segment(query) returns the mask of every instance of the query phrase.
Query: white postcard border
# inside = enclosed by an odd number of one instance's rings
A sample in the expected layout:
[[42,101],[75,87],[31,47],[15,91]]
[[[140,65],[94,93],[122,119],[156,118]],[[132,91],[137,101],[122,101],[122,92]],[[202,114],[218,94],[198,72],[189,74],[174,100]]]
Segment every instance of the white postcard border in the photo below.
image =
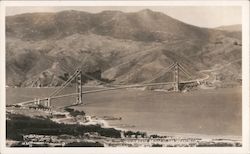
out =
[[[115,153],[127,154],[128,153],[168,153],[166,152],[173,153],[250,153],[249,144],[250,144],[249,139],[250,138],[249,131],[249,63],[249,1],[5,1],[1,1],[0,24],[0,44],[1,50],[0,55],[0,71],[1,75],[0,88],[1,111],[0,138],[0,153],[38,153],[36,154],[44,153],[59,153],[63,154],[70,153]],[[242,127],[242,133],[243,147],[232,147],[228,148],[224,147],[212,147],[208,148],[204,147],[200,148],[180,148],[182,147],[174,148],[115,148],[48,148],[10,148],[5,146],[6,131],[5,126],[6,126],[5,117],[5,58],[5,8],[9,6],[242,6],[242,40],[243,44],[242,51],[242,77],[243,81],[242,88],[243,86],[242,99],[242,118],[243,122]]]

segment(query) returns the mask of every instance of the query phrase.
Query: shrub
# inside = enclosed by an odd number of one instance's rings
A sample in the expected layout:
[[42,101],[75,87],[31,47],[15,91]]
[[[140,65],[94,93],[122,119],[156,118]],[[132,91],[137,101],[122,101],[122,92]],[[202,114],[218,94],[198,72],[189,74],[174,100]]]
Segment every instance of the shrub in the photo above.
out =
[[47,135],[64,135],[62,134],[77,136],[85,134],[83,133],[92,132],[96,132],[101,135],[106,137],[119,138],[121,137],[120,133],[121,132],[117,130],[112,128],[103,128],[99,125],[86,125],[86,126],[74,124],[62,124],[56,123],[52,121],[49,119],[41,119],[33,118],[21,115],[11,115],[9,120],[5,121],[7,122],[6,124],[7,128],[6,135],[7,139],[11,139],[15,140],[22,141],[22,135],[30,134]]

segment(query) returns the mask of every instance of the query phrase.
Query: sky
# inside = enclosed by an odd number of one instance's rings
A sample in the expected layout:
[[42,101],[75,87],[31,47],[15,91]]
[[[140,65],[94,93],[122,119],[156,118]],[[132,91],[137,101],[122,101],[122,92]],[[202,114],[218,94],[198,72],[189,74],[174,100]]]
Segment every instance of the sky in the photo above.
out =
[[84,11],[92,13],[98,13],[105,10],[117,10],[125,12],[136,12],[145,9],[149,9],[160,12],[164,13],[174,18],[189,24],[201,27],[205,27],[212,28],[227,25],[241,24],[242,19],[241,18],[241,6],[147,6],[91,6],[72,6],[68,7],[62,6],[52,6],[46,7],[42,6],[40,7],[34,6],[30,7],[26,6],[21,6],[17,7],[6,7],[6,15],[8,16],[25,13],[40,12],[57,12],[67,10],[75,10]]

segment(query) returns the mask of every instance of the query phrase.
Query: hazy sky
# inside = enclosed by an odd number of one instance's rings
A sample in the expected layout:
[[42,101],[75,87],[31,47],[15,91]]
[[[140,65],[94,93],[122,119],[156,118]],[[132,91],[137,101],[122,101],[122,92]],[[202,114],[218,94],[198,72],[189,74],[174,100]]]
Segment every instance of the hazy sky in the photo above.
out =
[[172,17],[187,23],[198,26],[203,27],[212,27],[210,28],[217,27],[223,25],[241,24],[241,6],[158,6],[160,7],[154,6],[148,6],[150,7],[142,6],[105,6],[101,7],[97,6],[91,6],[85,7],[87,6],[65,7],[60,6],[54,7],[25,7],[6,7],[6,15],[14,15],[23,13],[40,12],[56,12],[66,10],[76,10],[89,12],[93,13],[97,13],[106,10],[117,10],[125,12],[134,12],[139,11],[143,9],[150,9],[156,11],[162,12]]

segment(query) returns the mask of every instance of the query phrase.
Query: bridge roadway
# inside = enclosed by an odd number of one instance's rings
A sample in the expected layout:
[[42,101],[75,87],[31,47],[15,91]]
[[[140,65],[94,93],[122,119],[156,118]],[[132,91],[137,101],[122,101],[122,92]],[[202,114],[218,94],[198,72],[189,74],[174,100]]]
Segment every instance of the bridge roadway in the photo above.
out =
[[[164,85],[175,84],[175,82],[162,82],[160,83],[152,83],[142,84],[138,84],[123,86],[107,88],[95,90],[83,91],[82,94],[86,94],[102,92],[107,91],[123,89],[132,88],[142,87],[151,86]],[[51,99],[49,100],[53,99],[65,97],[71,96],[78,95],[78,93],[69,93],[71,94],[60,95],[49,97]],[[27,101],[19,103],[18,104],[18,105],[22,105],[34,103],[34,100],[29,100],[31,101]],[[189,81],[183,81],[179,83],[181,84],[190,83],[199,82],[196,80],[191,80]],[[47,98],[43,98],[38,100],[43,101],[48,100],[48,98]]]
[[[142,87],[149,86],[164,85],[175,84],[178,82],[167,82],[153,83],[149,83],[151,82],[160,76],[162,76],[162,73],[164,73],[169,72],[172,68],[177,66],[184,74],[190,77],[191,75],[184,70],[183,66],[178,63],[174,63],[168,67],[164,72],[161,72],[158,73],[156,78],[152,79],[149,81],[140,84],[128,85],[109,85],[111,86],[115,86],[115,87],[100,89],[87,91],[83,91],[82,94],[96,93],[101,92],[114,90],[130,88]],[[78,76],[79,71],[76,71],[65,83],[65,84],[48,97],[46,98],[38,99],[38,101],[48,101],[52,99],[60,98],[65,97],[77,95],[79,95],[79,93],[75,93],[60,95],[55,95],[57,94],[64,88],[74,79],[77,74]],[[193,80],[183,81],[179,82],[179,84],[198,83],[199,83],[207,79],[209,77],[207,76],[203,77],[205,78],[201,78]],[[36,101],[34,100],[29,100],[31,101],[27,101],[19,103],[17,104],[20,105],[21,105],[33,103]],[[84,75],[86,75],[85,73]]]

